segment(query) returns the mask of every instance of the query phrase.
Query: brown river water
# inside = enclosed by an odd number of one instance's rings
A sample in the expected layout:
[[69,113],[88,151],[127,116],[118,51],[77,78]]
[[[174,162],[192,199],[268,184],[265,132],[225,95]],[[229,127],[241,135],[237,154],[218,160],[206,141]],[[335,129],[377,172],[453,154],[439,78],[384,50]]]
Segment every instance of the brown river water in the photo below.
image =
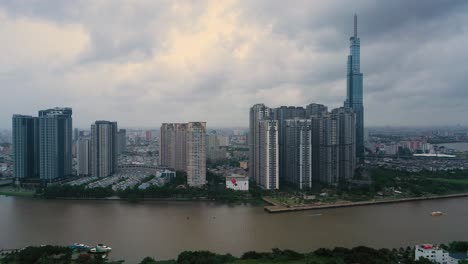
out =
[[[209,250],[214,252],[238,255],[250,250],[267,251],[275,247],[303,252],[311,251],[320,247],[333,247],[338,246],[349,247],[364,245],[377,248],[386,247],[412,246],[418,243],[444,243],[454,240],[468,240],[468,197],[403,203],[274,214],[270,214],[264,211],[262,206],[237,205],[233,206],[207,202],[145,202],[135,205],[124,201],[99,201],[43,200],[0,196],[0,248],[18,248],[30,245],[52,244],[67,245],[77,242],[92,245],[99,243],[105,243],[113,248],[111,259],[125,259],[127,263],[137,263],[146,256],[152,256],[159,260],[175,258],[183,250]],[[446,215],[438,217],[429,216],[432,211],[443,211]]]

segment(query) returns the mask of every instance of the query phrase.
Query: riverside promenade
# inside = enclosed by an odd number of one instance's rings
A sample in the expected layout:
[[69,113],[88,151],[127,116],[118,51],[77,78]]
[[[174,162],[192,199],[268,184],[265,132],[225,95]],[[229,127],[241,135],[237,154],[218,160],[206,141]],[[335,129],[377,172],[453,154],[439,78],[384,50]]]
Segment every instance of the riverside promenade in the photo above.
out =
[[271,199],[272,198],[266,197],[261,198],[267,203],[271,205],[264,206],[264,210],[270,213],[279,213],[301,211],[309,210],[326,209],[347,207],[372,205],[398,203],[439,199],[455,198],[460,197],[468,197],[468,193],[459,193],[461,194],[456,194],[433,196],[415,197],[395,199],[381,200],[375,200],[355,202],[347,201],[331,203],[318,203],[301,205],[293,206],[287,206],[276,202]]

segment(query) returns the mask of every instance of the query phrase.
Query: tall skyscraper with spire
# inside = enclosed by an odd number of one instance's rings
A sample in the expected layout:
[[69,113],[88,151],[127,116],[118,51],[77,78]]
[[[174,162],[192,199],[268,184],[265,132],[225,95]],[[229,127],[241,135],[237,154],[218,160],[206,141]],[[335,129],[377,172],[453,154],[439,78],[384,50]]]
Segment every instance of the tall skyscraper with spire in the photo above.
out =
[[364,163],[364,118],[363,95],[363,75],[360,70],[360,39],[357,35],[357,16],[355,13],[354,18],[354,35],[350,39],[350,55],[348,55],[347,70],[347,98],[344,104],[345,107],[352,108],[356,115],[356,156],[359,163]]

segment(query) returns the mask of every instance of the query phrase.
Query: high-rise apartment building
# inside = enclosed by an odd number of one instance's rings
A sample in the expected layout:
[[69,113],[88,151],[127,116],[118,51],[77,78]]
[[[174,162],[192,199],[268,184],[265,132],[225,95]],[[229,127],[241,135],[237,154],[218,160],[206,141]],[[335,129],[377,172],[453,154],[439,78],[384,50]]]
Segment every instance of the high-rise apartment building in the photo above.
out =
[[126,137],[126,130],[124,129],[120,129],[117,133],[117,155],[121,154],[126,151],[126,142],[127,138]]
[[338,128],[339,156],[339,179],[343,181],[351,179],[353,177],[356,164],[356,135],[355,137],[356,129],[356,116],[352,109],[348,108],[341,107],[333,110],[332,114],[336,116],[338,120]]
[[73,135],[73,141],[76,142],[78,141],[79,137],[79,130],[78,128],[74,128]]
[[145,139],[146,141],[150,141],[152,139],[151,132],[152,131],[145,131]]
[[13,115],[12,122],[12,132],[13,156],[14,168],[13,166],[14,177],[19,178],[39,177],[39,141],[38,118],[36,117],[21,115]]
[[79,138],[77,144],[77,164],[78,162],[77,171],[77,175],[80,176],[87,176],[91,175],[91,154],[90,152],[91,148],[90,139],[84,138]]
[[279,155],[278,132],[278,121],[265,119],[259,121],[259,136],[258,134],[259,144],[258,148],[259,152],[259,159],[257,165],[255,165],[259,167],[259,172],[257,184],[266,189],[279,189]]
[[318,177],[320,182],[328,184],[337,184],[339,181],[339,142],[338,125],[339,123],[336,116],[330,113],[326,113],[318,117],[318,142],[319,154],[318,161],[319,173]]
[[206,122],[189,122],[187,125],[186,148],[187,156],[186,163],[187,161],[187,181],[190,186],[201,186],[206,184]]
[[352,108],[356,115],[356,155],[359,163],[364,163],[364,118],[363,95],[363,75],[360,70],[360,39],[357,35],[357,14],[354,17],[354,35],[350,39],[350,55],[348,56],[347,67],[347,97],[344,106],[348,108]]
[[200,186],[206,184],[206,122],[191,122],[187,123],[163,123],[160,130],[160,165],[166,167],[173,168],[178,171],[183,171],[187,172],[188,184],[191,186]]
[[97,121],[91,125],[91,161],[92,175],[96,177],[106,177],[111,175],[116,172],[117,164],[117,122],[101,121]]
[[187,123],[163,123],[160,130],[160,164],[163,166],[175,169],[177,171],[187,171],[187,164],[186,162],[187,158],[186,147],[187,127]]
[[312,121],[309,119],[294,118],[296,119],[291,119],[285,120],[285,140],[284,144],[285,162],[286,165],[285,170],[285,175],[284,179],[298,187],[299,189],[312,188]]
[[41,180],[50,181],[55,179],[72,175],[72,108],[57,108],[59,107],[45,110],[40,110],[38,119],[39,123],[39,172]]
[[265,119],[269,119],[272,113],[270,108],[267,107],[263,104],[255,104],[250,110],[249,135],[248,133],[249,151],[249,175],[250,179],[254,179],[258,185],[260,182],[260,121]]
[[215,134],[207,134],[206,139],[206,156],[208,160],[212,160],[213,161],[221,159],[224,157],[224,151],[221,150],[218,136]]

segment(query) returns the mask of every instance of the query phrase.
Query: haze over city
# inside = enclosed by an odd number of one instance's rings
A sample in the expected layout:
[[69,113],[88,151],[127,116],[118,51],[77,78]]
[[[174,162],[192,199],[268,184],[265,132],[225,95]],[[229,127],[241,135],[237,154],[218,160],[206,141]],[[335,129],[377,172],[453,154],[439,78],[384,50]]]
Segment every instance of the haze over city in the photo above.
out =
[[341,106],[346,96],[346,58],[349,51],[348,39],[353,30],[351,20],[354,13],[359,15],[359,34],[363,40],[362,66],[367,125],[401,125],[466,124],[466,75],[468,56],[464,50],[468,43],[468,3],[464,1],[381,1],[294,1],[285,6],[284,1],[69,1],[1,1],[0,6],[0,32],[5,39],[1,42],[0,80],[3,100],[0,106],[0,128],[11,128],[11,114],[18,113],[34,115],[38,110],[54,106],[65,106],[74,108],[74,126],[86,128],[96,119],[118,120],[121,127],[156,127],[168,120],[182,122],[193,120],[207,121],[208,126],[248,126],[248,108],[256,103],[264,103],[273,107],[284,105],[305,105],[312,102],[319,102],[332,107]]

